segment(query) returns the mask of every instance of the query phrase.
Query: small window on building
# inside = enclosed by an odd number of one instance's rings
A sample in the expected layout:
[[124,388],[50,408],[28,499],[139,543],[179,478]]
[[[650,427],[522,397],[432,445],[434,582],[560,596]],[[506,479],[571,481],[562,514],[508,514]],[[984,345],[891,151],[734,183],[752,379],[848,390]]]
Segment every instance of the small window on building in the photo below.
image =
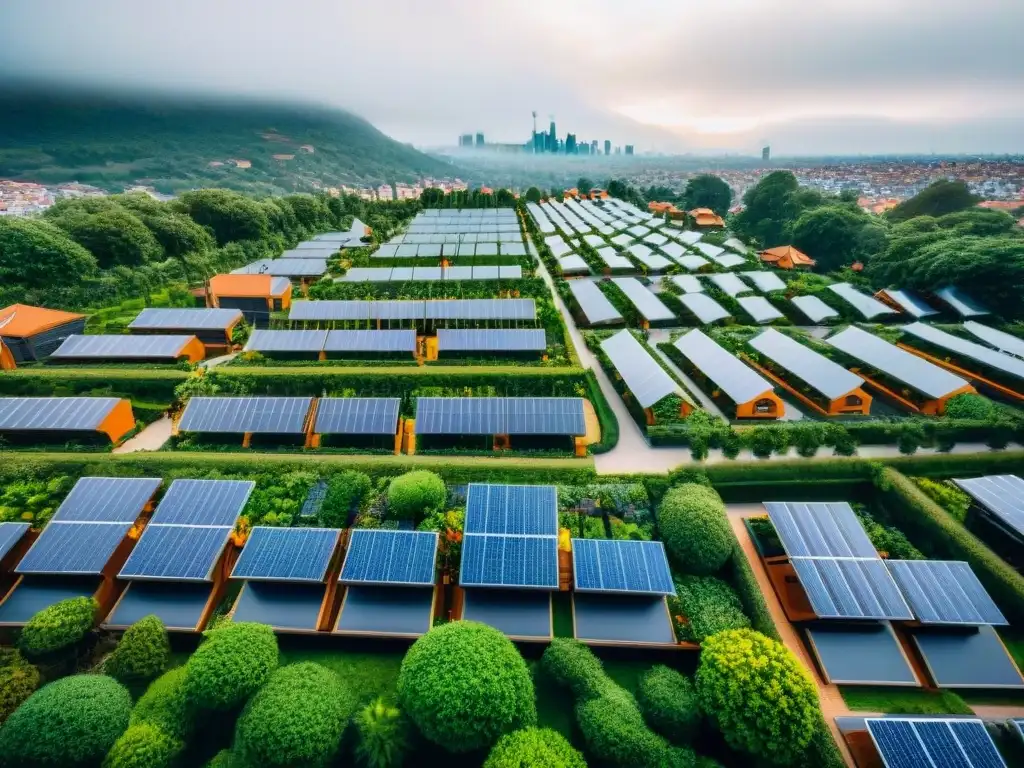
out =
[[773,400],[765,398],[757,401],[755,403],[754,409],[756,413],[771,413],[775,411],[776,406]]
[[858,396],[854,395],[848,395],[845,399],[845,406],[861,406],[863,403],[862,399]]

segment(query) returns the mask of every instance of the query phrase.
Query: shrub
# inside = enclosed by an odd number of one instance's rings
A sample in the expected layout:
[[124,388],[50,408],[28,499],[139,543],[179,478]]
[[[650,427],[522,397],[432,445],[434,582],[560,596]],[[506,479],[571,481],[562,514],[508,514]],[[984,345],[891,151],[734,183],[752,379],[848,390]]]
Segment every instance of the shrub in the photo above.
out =
[[747,628],[750,624],[739,598],[729,584],[721,579],[711,576],[680,576],[675,583],[679,607],[684,615],[689,619],[689,629],[690,639],[700,643],[707,637],[724,630]]
[[886,553],[889,558],[904,560],[922,560],[926,557],[915,547],[899,529],[881,524],[868,514],[860,510],[856,510],[857,516],[873,545],[878,551]]
[[726,516],[724,503],[713,489],[698,484],[683,484],[668,491],[659,506],[657,519],[660,532],[669,555],[681,570],[699,575],[708,575],[717,572],[725,563],[731,553],[735,540]]
[[36,692],[10,716],[0,731],[0,757],[5,764],[25,768],[52,766],[62,767],[98,765],[128,725],[132,699],[127,690],[113,678],[100,675],[75,675],[52,682]]
[[206,764],[206,768],[249,768],[239,756],[235,752],[230,749],[222,749]]
[[443,507],[447,499],[447,490],[443,480],[433,472],[419,470],[406,473],[393,479],[389,485],[387,495],[389,515],[405,519],[416,519]]
[[356,746],[356,755],[359,763],[370,768],[394,768],[403,764],[408,748],[408,723],[398,708],[388,704],[383,697],[379,698],[364,707],[356,716],[355,723],[358,734],[358,742]]
[[560,733],[551,729],[527,728],[503,736],[497,743],[488,756],[483,768],[586,768],[586,763],[581,753],[575,749]]
[[126,685],[151,681],[165,671],[170,659],[170,644],[166,628],[161,620],[155,616],[145,616],[126,630],[117,647],[107,660],[105,666],[106,672]]
[[722,441],[722,452],[725,457],[729,459],[735,459],[742,448],[742,437],[735,431],[730,429],[724,433]]
[[39,687],[40,679],[39,670],[25,659],[17,649],[2,648],[0,652],[0,725]]
[[108,754],[103,764],[103,768],[168,768],[173,765],[183,746],[181,742],[175,740],[155,726],[148,724],[131,725],[117,740]]
[[261,624],[243,622],[226,624],[216,629],[204,632],[206,639],[186,662],[184,686],[188,703],[192,708],[223,711],[230,710],[242,704],[267,680],[278,664],[278,652],[276,638],[271,628]]
[[151,683],[132,709],[130,721],[130,725],[148,724],[156,727],[173,738],[184,741],[192,733],[194,716],[188,705],[185,686],[186,668],[182,666],[168,671]]
[[697,432],[691,433],[688,441],[691,452],[691,456],[694,461],[702,461],[708,457],[709,451],[709,437],[705,434]]
[[852,456],[856,453],[857,445],[857,440],[846,428],[839,425],[829,425],[826,442],[834,447],[834,454],[841,456]]
[[98,606],[96,600],[90,597],[77,597],[58,602],[36,613],[24,626],[18,640],[18,646],[24,654],[30,658],[37,658],[66,649],[80,642],[93,627]]
[[897,446],[901,454],[906,455],[912,455],[919,449],[924,442],[925,438],[923,429],[918,424],[907,423],[900,431],[897,437]]
[[244,761],[261,766],[325,766],[333,760],[340,748],[342,735],[355,708],[355,698],[336,673],[312,662],[303,662],[278,668],[247,704],[237,723],[234,749]]
[[587,746],[588,754],[604,764],[612,766],[659,766],[667,762],[668,744],[646,726],[638,709],[617,697],[599,696],[579,701],[575,708],[577,722]]
[[788,649],[780,643],[751,630],[730,630],[708,638],[703,644],[696,680],[697,695],[702,709],[720,730],[729,746],[780,764],[795,763],[811,741],[820,713],[815,685],[808,674]]
[[776,431],[773,427],[757,426],[750,430],[746,441],[754,456],[760,458],[768,458],[776,449]]
[[925,478],[912,478],[913,482],[931,499],[947,510],[953,518],[962,523],[966,520],[966,517],[972,503],[971,497],[961,490],[948,483],[938,482]]
[[544,671],[556,684],[569,689],[576,698],[587,698],[599,694],[602,686],[606,679],[606,674],[600,661],[589,647],[574,639],[566,638],[554,638],[542,656],[541,663]]
[[398,682],[398,692],[402,708],[426,738],[454,752],[466,752],[491,747],[501,735],[536,723],[536,712],[532,679],[528,668],[512,642],[496,629],[479,623],[458,621],[433,628],[413,644],[402,662]]
[[637,692],[637,702],[646,722],[657,732],[674,742],[688,744],[697,734],[702,718],[692,680],[677,671],[663,665],[658,665],[649,670],[640,680]]
[[364,473],[352,470],[345,470],[330,478],[323,504],[319,516],[320,524],[326,527],[346,527],[350,513],[359,509],[372,490],[371,478]]
[[987,421],[996,418],[998,410],[995,404],[986,397],[971,393],[964,393],[951,398],[947,402],[944,416],[948,419],[961,419],[981,421]]

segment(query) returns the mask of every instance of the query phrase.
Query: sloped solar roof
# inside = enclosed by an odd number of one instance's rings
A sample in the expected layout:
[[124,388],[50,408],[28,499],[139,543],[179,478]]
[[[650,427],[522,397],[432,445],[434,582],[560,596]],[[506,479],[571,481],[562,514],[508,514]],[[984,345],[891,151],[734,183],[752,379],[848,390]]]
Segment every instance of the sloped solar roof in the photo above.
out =
[[629,246],[627,250],[632,256],[652,270],[662,270],[672,265],[671,262],[663,256],[655,253],[648,246],[638,243]]
[[560,235],[555,234],[545,238],[544,242],[549,248],[555,258],[559,258],[572,252],[572,249]]
[[0,431],[90,431],[97,430],[115,407],[122,401],[118,398],[110,397],[0,397]]
[[835,400],[862,386],[864,382],[860,377],[787,335],[773,329],[769,329],[747,342],[758,352],[779,365],[830,400]]
[[537,317],[534,299],[510,299],[385,300],[378,301],[352,300],[297,301],[292,304],[289,319],[293,321],[325,321],[391,319],[412,319],[533,320]]
[[744,293],[752,293],[753,289],[739,278],[736,274],[730,273],[720,273],[706,276],[715,286],[731,297],[736,297]]
[[321,243],[321,247],[317,248],[308,243],[306,248],[285,250],[278,258],[285,259],[325,259],[330,257],[339,250],[336,244],[329,243],[325,244]]
[[669,279],[684,293],[700,293],[704,292],[704,285],[696,276],[688,275],[674,275]]
[[724,241],[723,245],[726,247],[743,254],[748,253],[748,248],[744,243],[735,237],[732,237]]
[[709,264],[708,260],[700,256],[693,254],[686,254],[675,259],[678,264],[689,271],[696,271]]
[[922,323],[913,323],[902,328],[903,332],[926,342],[954,353],[962,358],[980,363],[1007,375],[1024,380],[1024,360],[1013,357]]
[[323,348],[325,352],[405,352],[414,353],[416,349],[416,331],[412,329],[382,330],[332,330],[327,333]]
[[438,351],[545,351],[547,346],[545,329],[437,329]]
[[79,479],[51,519],[55,522],[105,522],[134,523],[162,483],[161,478],[130,478],[84,477]]
[[215,567],[226,545],[232,529],[227,526],[202,527],[183,525],[151,525],[146,528],[119,574],[122,579],[190,581],[210,581]]
[[242,319],[242,311],[235,309],[205,308],[175,309],[159,308],[146,308],[129,324],[128,329],[167,329],[182,330],[226,329]]
[[663,543],[659,541],[597,540],[589,539],[572,539],[574,585],[576,592],[618,593],[672,595],[676,593]]
[[1014,475],[992,475],[971,479],[953,479],[954,483],[973,498],[979,504],[1012,529],[1024,536],[1024,479]]
[[471,483],[467,488],[464,530],[465,534],[498,534],[513,535],[558,536],[558,518],[557,487],[552,485],[522,485]]
[[613,278],[611,282],[618,286],[645,319],[649,321],[656,321],[674,319],[675,315],[670,309],[661,302],[659,298],[635,278]]
[[826,339],[827,343],[846,354],[880,371],[931,398],[938,399],[948,396],[968,386],[968,382],[931,363],[856,327],[850,327]]
[[712,259],[721,267],[728,269],[748,263],[746,259],[738,255],[730,253],[724,253]]
[[191,525],[233,527],[256,485],[254,481],[192,479],[177,479],[172,482],[167,492],[159,504],[150,525]]
[[966,321],[963,325],[963,329],[993,347],[1005,353],[1024,358],[1024,339],[1006,332],[972,321]]
[[692,231],[681,231],[676,234],[676,239],[685,244],[691,246],[695,245],[703,238],[703,233]]
[[590,274],[590,269],[585,260],[580,256],[576,254],[571,254],[558,260],[559,267],[562,274]]
[[982,316],[990,314],[985,308],[954,286],[949,286],[937,291],[936,295],[954,309],[961,317],[968,318]]
[[762,296],[744,296],[736,299],[739,304],[750,316],[754,321],[760,324],[768,323],[784,318],[784,315],[766,298]]
[[305,432],[306,420],[314,398],[308,397],[194,397],[189,400],[179,423],[179,431],[192,432],[237,434],[249,433],[280,434],[301,434]]
[[438,534],[434,532],[355,529],[351,535],[339,581],[350,584],[385,584],[428,587],[434,584]]
[[885,563],[907,598],[916,617],[923,624],[962,625],[1005,625],[1009,623],[986,591],[968,563],[960,561],[890,560]]
[[866,558],[792,557],[791,561],[816,615],[824,619],[841,619],[912,620],[913,614],[880,558]]
[[265,267],[255,271],[274,276],[293,277],[305,277],[322,276],[327,270],[327,259],[305,258],[289,258],[287,259],[276,259],[265,262]]
[[611,269],[630,269],[633,265],[628,259],[618,254],[613,247],[608,246],[597,249],[597,256]]
[[709,258],[715,260],[724,253],[724,249],[721,247],[710,243],[700,242],[693,243],[693,247]]
[[[734,402],[738,404],[746,403],[773,390],[771,384],[699,330],[694,329],[676,340],[675,346],[688,360],[713,382]],[[700,294],[689,295],[695,298]]]
[[679,299],[684,306],[697,317],[702,324],[709,324],[731,317],[729,311],[711,297],[701,293],[690,293],[681,295]]
[[351,398],[320,398],[318,402],[314,430],[318,434],[367,434],[396,435],[401,398],[373,398],[353,397]]
[[253,329],[244,351],[269,352],[319,353],[322,349],[327,338],[328,332],[324,330],[275,330]]
[[418,397],[417,402],[416,433],[423,435],[431,434],[532,435],[557,435],[580,436],[587,434],[582,398],[545,397],[482,397],[472,398]]
[[676,391],[678,387],[674,381],[632,334],[629,330],[623,330],[601,342],[600,347],[610,360],[641,408],[648,408]]
[[880,719],[869,718],[864,721],[884,765],[888,768],[987,768],[1005,768],[1005,764],[982,721],[964,719],[887,717]]
[[231,574],[232,579],[260,580],[316,583],[324,580],[340,535],[340,530],[320,528],[287,528],[258,526],[253,528]]
[[572,280],[567,283],[571,292],[578,303],[590,325],[619,322],[623,320],[623,317],[595,283],[589,280]]
[[838,317],[839,313],[816,296],[797,296],[792,298],[791,302],[806,316],[813,322],[818,323],[830,318]]
[[874,298],[859,291],[848,283],[829,284],[828,289],[837,294],[861,314],[864,318],[869,320],[881,315],[896,314],[896,311]]
[[740,274],[747,279],[759,290],[764,293],[776,291],[782,291],[786,289],[786,285],[775,273],[764,271],[748,271]]
[[892,301],[897,304],[904,313],[918,319],[938,314],[938,311],[930,307],[918,296],[911,291],[896,289],[885,289],[884,294]]
[[112,359],[157,359],[162,358],[175,359],[181,354],[184,347],[196,338],[193,335],[141,335],[113,334],[111,335],[71,335],[50,355],[50,359],[73,358]]
[[850,505],[845,502],[764,502],[764,506],[786,552],[791,557],[879,558],[878,554]]
[[29,524],[20,522],[4,522],[0,524],[0,560],[6,557],[29,529]]
[[15,569],[18,574],[25,574],[99,575],[132,526],[132,523],[100,522],[51,522],[38,537]]

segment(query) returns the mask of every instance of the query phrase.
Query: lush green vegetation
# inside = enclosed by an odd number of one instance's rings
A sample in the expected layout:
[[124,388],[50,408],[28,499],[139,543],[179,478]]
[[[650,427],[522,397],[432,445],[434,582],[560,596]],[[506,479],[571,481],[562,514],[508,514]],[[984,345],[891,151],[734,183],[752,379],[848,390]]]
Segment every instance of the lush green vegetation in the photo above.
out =
[[46,657],[71,648],[81,641],[94,625],[98,606],[96,599],[84,597],[75,597],[58,602],[44,609],[31,618],[22,629],[18,639],[18,647],[27,657],[37,659]]
[[183,685],[189,706],[197,710],[228,711],[241,705],[266,682],[279,663],[276,637],[271,629],[264,625],[247,623],[225,625],[205,632],[206,640],[189,659],[185,666],[186,672]]
[[503,736],[495,745],[484,764],[484,768],[586,768],[586,763],[581,753],[577,750],[557,731],[541,728],[526,728]]
[[105,672],[124,684],[129,685],[150,682],[165,671],[169,663],[171,649],[168,635],[162,621],[155,616],[147,616],[137,622],[126,630],[114,652],[106,659]]
[[841,686],[840,690],[844,700],[851,710],[863,712],[881,712],[893,714],[952,715],[970,715],[974,713],[960,696],[949,690],[929,691],[916,689],[880,688],[856,686]]
[[428,471],[421,470],[407,473],[392,480],[387,491],[388,508],[391,514],[399,518],[414,520],[421,519],[427,515],[440,509],[447,499],[447,490],[443,481],[438,475]]
[[713,489],[698,484],[684,484],[671,489],[664,497],[659,507],[657,516],[658,526],[670,558],[683,571],[698,575],[710,575],[720,570],[731,554],[734,540],[721,499]]

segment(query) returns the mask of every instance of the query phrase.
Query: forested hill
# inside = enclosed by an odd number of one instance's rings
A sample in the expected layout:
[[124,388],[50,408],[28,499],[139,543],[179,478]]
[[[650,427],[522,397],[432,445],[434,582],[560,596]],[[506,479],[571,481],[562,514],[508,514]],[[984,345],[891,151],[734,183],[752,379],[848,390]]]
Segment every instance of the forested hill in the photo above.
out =
[[344,183],[368,185],[456,174],[451,166],[385,136],[365,120],[342,110],[311,106],[246,102],[228,102],[123,96],[78,95],[7,88],[0,91],[0,177],[51,183],[77,181],[120,192],[126,184],[146,184],[168,194],[199,187],[224,187],[265,194],[310,190],[315,181],[330,187]]

